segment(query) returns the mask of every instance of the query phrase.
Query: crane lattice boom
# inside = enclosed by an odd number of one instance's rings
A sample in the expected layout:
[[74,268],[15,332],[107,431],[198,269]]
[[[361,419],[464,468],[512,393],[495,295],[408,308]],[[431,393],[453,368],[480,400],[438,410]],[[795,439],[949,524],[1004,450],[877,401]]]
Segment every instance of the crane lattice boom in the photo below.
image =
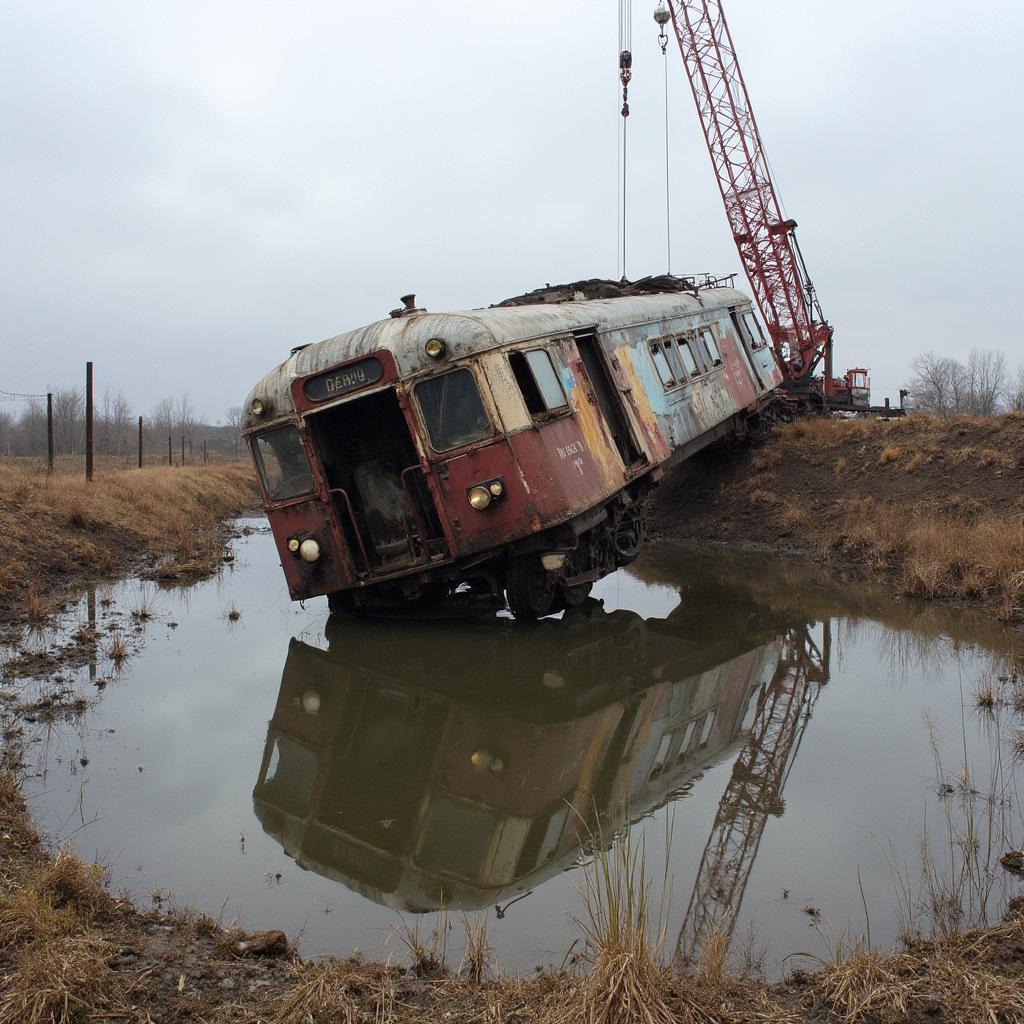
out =
[[821,313],[795,239],[796,221],[784,219],[724,13],[718,0],[668,0],[671,17],[734,238],[750,284],[768,329],[781,368],[788,382],[806,381],[821,358],[826,356],[825,391],[831,392],[830,350],[832,330]]

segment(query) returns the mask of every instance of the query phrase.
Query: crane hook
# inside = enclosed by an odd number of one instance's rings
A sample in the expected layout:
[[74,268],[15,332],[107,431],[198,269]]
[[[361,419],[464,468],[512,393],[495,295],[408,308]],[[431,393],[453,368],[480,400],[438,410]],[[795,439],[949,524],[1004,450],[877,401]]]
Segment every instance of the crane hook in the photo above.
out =
[[622,50],[619,58],[620,78],[623,88],[623,104],[621,112],[622,117],[625,118],[629,116],[628,93],[628,86],[631,80],[632,74],[631,68],[632,64],[632,56],[630,50]]
[[665,55],[668,42],[668,37],[665,31],[665,26],[670,19],[670,14],[664,0],[659,0],[658,5],[653,15],[654,20],[658,24],[659,28],[658,42],[664,56]]

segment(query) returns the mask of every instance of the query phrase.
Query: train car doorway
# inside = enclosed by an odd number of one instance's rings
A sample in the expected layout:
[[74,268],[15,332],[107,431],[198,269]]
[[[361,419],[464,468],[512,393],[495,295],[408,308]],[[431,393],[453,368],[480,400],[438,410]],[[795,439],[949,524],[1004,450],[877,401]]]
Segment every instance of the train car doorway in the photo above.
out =
[[645,460],[637,445],[623,407],[622,400],[606,368],[604,357],[598,346],[595,331],[574,332],[575,342],[598,405],[617,450],[625,467],[631,467]]
[[370,572],[430,558],[444,539],[432,498],[425,484],[409,429],[393,388],[349,401],[311,415],[308,419],[340,522],[353,555]]

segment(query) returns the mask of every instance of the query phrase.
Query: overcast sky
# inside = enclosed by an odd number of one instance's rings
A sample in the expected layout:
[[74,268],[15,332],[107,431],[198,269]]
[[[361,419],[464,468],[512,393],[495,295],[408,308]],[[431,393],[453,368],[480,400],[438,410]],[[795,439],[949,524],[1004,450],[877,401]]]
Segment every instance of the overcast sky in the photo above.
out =
[[[124,389],[140,413],[166,395],[189,393],[201,413],[214,422],[293,347],[384,317],[406,291],[432,311],[480,306],[549,282],[616,274],[617,0],[267,3],[8,0],[0,5],[0,168],[0,389],[36,393],[79,383],[86,358],[96,362],[97,385]],[[726,8],[768,154],[837,340],[836,366],[871,366],[877,399],[896,394],[914,354],[928,348],[963,356],[973,345],[1003,348],[1014,363],[1024,361],[1018,302],[1021,271],[1024,4],[862,0],[858,3],[728,0]],[[634,3],[628,272],[632,278],[665,270],[662,63],[649,3]],[[670,50],[673,272],[740,270],[678,52]]]

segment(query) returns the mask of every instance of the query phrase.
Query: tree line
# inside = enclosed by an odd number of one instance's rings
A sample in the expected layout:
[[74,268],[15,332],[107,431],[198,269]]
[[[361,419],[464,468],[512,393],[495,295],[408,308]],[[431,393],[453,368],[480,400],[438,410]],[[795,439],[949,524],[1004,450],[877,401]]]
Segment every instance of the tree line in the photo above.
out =
[[994,350],[972,349],[965,361],[937,354],[930,351],[917,356],[911,363],[911,374],[908,384],[911,408],[915,411],[926,412],[942,417],[962,413],[984,416],[994,416],[1006,412],[1024,412],[1024,364],[1019,365],[1014,375],[1004,353]]
[[[242,409],[235,407],[227,411],[227,426],[211,425],[203,422],[189,396],[185,394],[178,397],[166,397],[157,402],[148,414],[143,413],[144,447],[149,450],[159,445],[166,446],[168,437],[172,437],[176,448],[184,438],[189,447],[206,442],[225,448],[232,445],[240,436]],[[127,456],[136,452],[138,441],[138,414],[123,390],[105,387],[95,399],[93,420],[94,450],[97,455]],[[47,404],[45,398],[33,398],[10,407],[0,406],[0,455],[45,456],[47,452]],[[53,392],[54,445],[56,455],[78,455],[85,452],[85,390],[70,388]]]

